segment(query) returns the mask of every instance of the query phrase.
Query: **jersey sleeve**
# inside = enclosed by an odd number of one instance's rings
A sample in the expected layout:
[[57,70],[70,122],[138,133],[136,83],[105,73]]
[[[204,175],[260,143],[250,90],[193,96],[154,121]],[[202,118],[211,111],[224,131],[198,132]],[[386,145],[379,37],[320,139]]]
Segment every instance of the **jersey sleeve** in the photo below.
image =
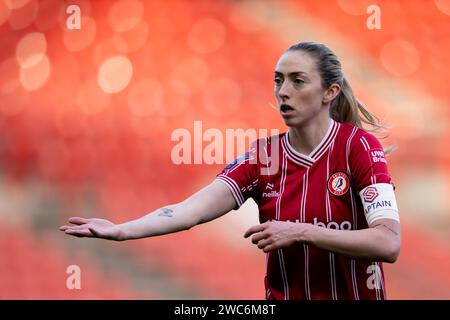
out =
[[354,184],[358,193],[366,187],[375,184],[384,183],[393,184],[388,168],[387,163],[383,149],[378,139],[370,133],[366,132],[360,136],[354,139],[350,154],[350,163],[352,174]]
[[230,190],[236,202],[235,210],[239,208],[248,198],[253,197],[257,188],[258,181],[257,170],[257,155],[256,147],[252,147],[249,151],[238,157],[224,168],[216,177],[217,180],[225,184]]

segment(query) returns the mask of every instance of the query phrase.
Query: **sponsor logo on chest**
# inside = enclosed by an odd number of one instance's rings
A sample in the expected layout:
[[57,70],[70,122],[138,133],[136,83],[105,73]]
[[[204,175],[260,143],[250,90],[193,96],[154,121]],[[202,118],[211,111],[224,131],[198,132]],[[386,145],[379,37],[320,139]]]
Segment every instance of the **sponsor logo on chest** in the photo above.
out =
[[265,190],[262,194],[262,197],[272,198],[275,197],[279,197],[281,193],[274,190],[271,190],[274,188],[274,184],[270,183],[267,183]]

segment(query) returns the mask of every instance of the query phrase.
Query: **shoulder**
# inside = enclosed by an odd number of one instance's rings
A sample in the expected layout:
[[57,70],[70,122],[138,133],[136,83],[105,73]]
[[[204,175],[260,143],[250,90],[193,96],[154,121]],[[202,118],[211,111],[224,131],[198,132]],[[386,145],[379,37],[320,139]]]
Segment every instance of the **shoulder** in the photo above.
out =
[[270,149],[276,146],[281,146],[282,141],[284,138],[286,134],[286,132],[284,132],[279,134],[266,137],[255,140],[251,145],[250,151],[257,152],[266,152]]
[[371,133],[365,130],[348,123],[340,123],[340,141],[347,141],[347,145],[349,146],[350,150],[363,150],[367,151],[371,149],[376,149],[381,148],[381,144],[377,137]]

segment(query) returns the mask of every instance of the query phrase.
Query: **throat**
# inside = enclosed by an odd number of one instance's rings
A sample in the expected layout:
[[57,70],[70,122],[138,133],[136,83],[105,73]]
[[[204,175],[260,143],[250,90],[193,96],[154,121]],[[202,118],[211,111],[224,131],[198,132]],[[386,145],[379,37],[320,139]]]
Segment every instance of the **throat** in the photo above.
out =
[[309,128],[296,128],[290,127],[288,133],[288,141],[290,145],[296,152],[307,156],[311,155],[318,146],[325,140],[329,133],[329,129],[331,128],[331,122],[330,120],[326,126],[317,126]]

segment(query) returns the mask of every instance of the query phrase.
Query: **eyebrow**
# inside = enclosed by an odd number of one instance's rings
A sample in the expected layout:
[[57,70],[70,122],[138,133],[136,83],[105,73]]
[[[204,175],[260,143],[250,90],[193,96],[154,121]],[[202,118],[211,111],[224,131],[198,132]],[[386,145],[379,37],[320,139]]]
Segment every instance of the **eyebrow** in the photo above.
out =
[[[296,71],[288,73],[288,76],[293,76],[302,75],[307,76],[307,73],[300,71]],[[283,75],[283,73],[278,71],[275,71],[274,74],[277,75]]]

